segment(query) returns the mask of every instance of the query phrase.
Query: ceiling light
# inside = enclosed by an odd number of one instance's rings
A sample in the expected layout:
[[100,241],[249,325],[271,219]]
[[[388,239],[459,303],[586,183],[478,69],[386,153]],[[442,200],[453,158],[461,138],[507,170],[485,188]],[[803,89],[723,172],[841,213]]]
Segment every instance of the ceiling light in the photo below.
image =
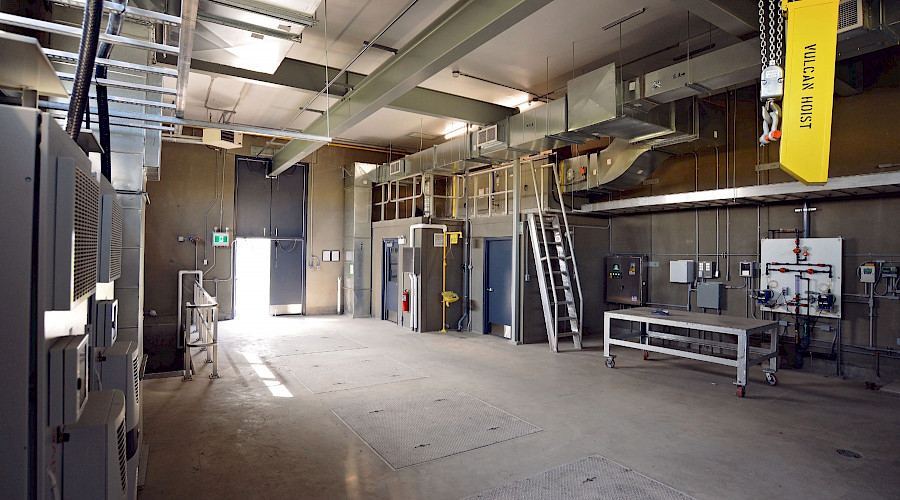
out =
[[619,19],[608,24],[601,29],[604,31],[621,24],[628,20],[633,18],[645,12],[647,8],[642,8],[633,12]]
[[444,137],[447,140],[449,140],[462,135],[467,132],[468,126],[464,126],[457,129],[451,131],[445,134]]

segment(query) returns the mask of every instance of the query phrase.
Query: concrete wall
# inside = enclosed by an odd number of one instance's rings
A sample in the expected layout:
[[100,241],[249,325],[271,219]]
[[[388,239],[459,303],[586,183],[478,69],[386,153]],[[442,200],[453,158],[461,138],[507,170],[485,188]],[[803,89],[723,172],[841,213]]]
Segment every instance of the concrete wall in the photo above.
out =
[[[641,253],[660,263],[660,267],[649,269],[649,300],[654,303],[685,306],[688,299],[687,285],[668,283],[668,261],[682,259],[718,261],[722,276],[718,280],[737,287],[743,285],[738,273],[738,262],[745,260],[758,260],[759,239],[767,237],[769,229],[801,227],[801,216],[793,211],[802,203],[793,202],[750,207],[690,210],[616,217],[610,220],[609,253]],[[754,165],[777,160],[777,146],[756,147],[758,106],[755,87],[745,87],[711,98],[728,109],[728,146],[717,151],[708,150],[673,158],[665,162],[652,177],[660,183],[631,190],[613,198],[668,194],[688,191],[793,181],[788,175],[778,170],[757,172]],[[892,50],[867,62],[868,90],[856,96],[835,98],[830,169],[830,177],[883,172],[877,165],[898,162],[896,140],[900,127],[895,118],[900,100],[900,51]],[[844,237],[844,294],[862,293],[863,288],[854,274],[859,263],[873,259],[900,260],[900,233],[896,232],[896,214],[900,212],[900,199],[856,196],[839,200],[817,201],[809,203],[818,210],[811,215],[811,237]],[[856,298],[846,298],[843,307],[842,331],[844,343],[869,346],[868,307]],[[900,323],[900,301],[880,300],[877,308],[875,346],[896,349],[899,336],[893,327]],[[861,377],[874,376],[875,358],[848,346],[844,367],[845,374]],[[745,290],[728,290],[724,315],[744,316],[748,314]],[[883,378],[900,375],[897,362],[883,358],[880,367]],[[834,334],[817,330],[815,347],[828,351]],[[834,373],[834,361],[815,361],[816,368]],[[872,77],[871,68],[882,70],[876,79]]]

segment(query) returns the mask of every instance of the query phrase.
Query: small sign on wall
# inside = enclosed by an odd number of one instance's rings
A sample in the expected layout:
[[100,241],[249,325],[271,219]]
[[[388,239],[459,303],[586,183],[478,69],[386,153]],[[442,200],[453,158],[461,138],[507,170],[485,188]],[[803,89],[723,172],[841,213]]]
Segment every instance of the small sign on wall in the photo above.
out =
[[321,262],[337,262],[341,261],[340,250],[322,250],[322,257]]

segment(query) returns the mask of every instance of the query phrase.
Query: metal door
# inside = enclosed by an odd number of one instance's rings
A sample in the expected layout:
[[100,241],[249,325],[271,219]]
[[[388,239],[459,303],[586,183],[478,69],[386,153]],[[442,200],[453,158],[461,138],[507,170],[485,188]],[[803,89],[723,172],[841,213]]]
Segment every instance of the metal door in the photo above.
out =
[[235,237],[269,237],[271,233],[271,182],[267,175],[269,167],[269,160],[261,158],[238,157],[235,164]]
[[308,164],[298,163],[276,177],[270,180],[271,188],[271,204],[270,209],[271,225],[270,234],[276,238],[306,238],[306,213]]
[[485,239],[485,263],[484,296],[485,309],[484,322],[485,333],[490,333],[491,323],[499,325],[512,325],[512,241],[509,237],[501,239]]
[[304,314],[303,306],[305,302],[305,288],[306,254],[305,242],[301,239],[272,239],[271,244],[270,281],[270,314]]
[[383,275],[382,298],[382,319],[398,322],[399,269],[399,250],[398,239],[383,239]]

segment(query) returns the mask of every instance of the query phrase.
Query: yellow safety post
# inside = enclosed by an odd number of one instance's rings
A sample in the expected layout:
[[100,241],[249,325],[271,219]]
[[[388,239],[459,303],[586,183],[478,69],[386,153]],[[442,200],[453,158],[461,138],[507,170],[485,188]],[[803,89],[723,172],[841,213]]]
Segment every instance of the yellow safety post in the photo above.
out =
[[442,291],[441,295],[442,307],[442,327],[441,332],[446,332],[446,310],[449,306],[449,304],[457,301],[460,297],[454,292],[446,290],[447,251],[450,246],[457,243],[462,234],[461,232],[446,232],[442,234],[443,241],[442,264]]
[[791,2],[785,1],[787,16],[785,84],[783,102],[783,116],[780,155],[781,168],[805,184],[824,184],[828,178],[833,101],[839,0],[798,0]]

